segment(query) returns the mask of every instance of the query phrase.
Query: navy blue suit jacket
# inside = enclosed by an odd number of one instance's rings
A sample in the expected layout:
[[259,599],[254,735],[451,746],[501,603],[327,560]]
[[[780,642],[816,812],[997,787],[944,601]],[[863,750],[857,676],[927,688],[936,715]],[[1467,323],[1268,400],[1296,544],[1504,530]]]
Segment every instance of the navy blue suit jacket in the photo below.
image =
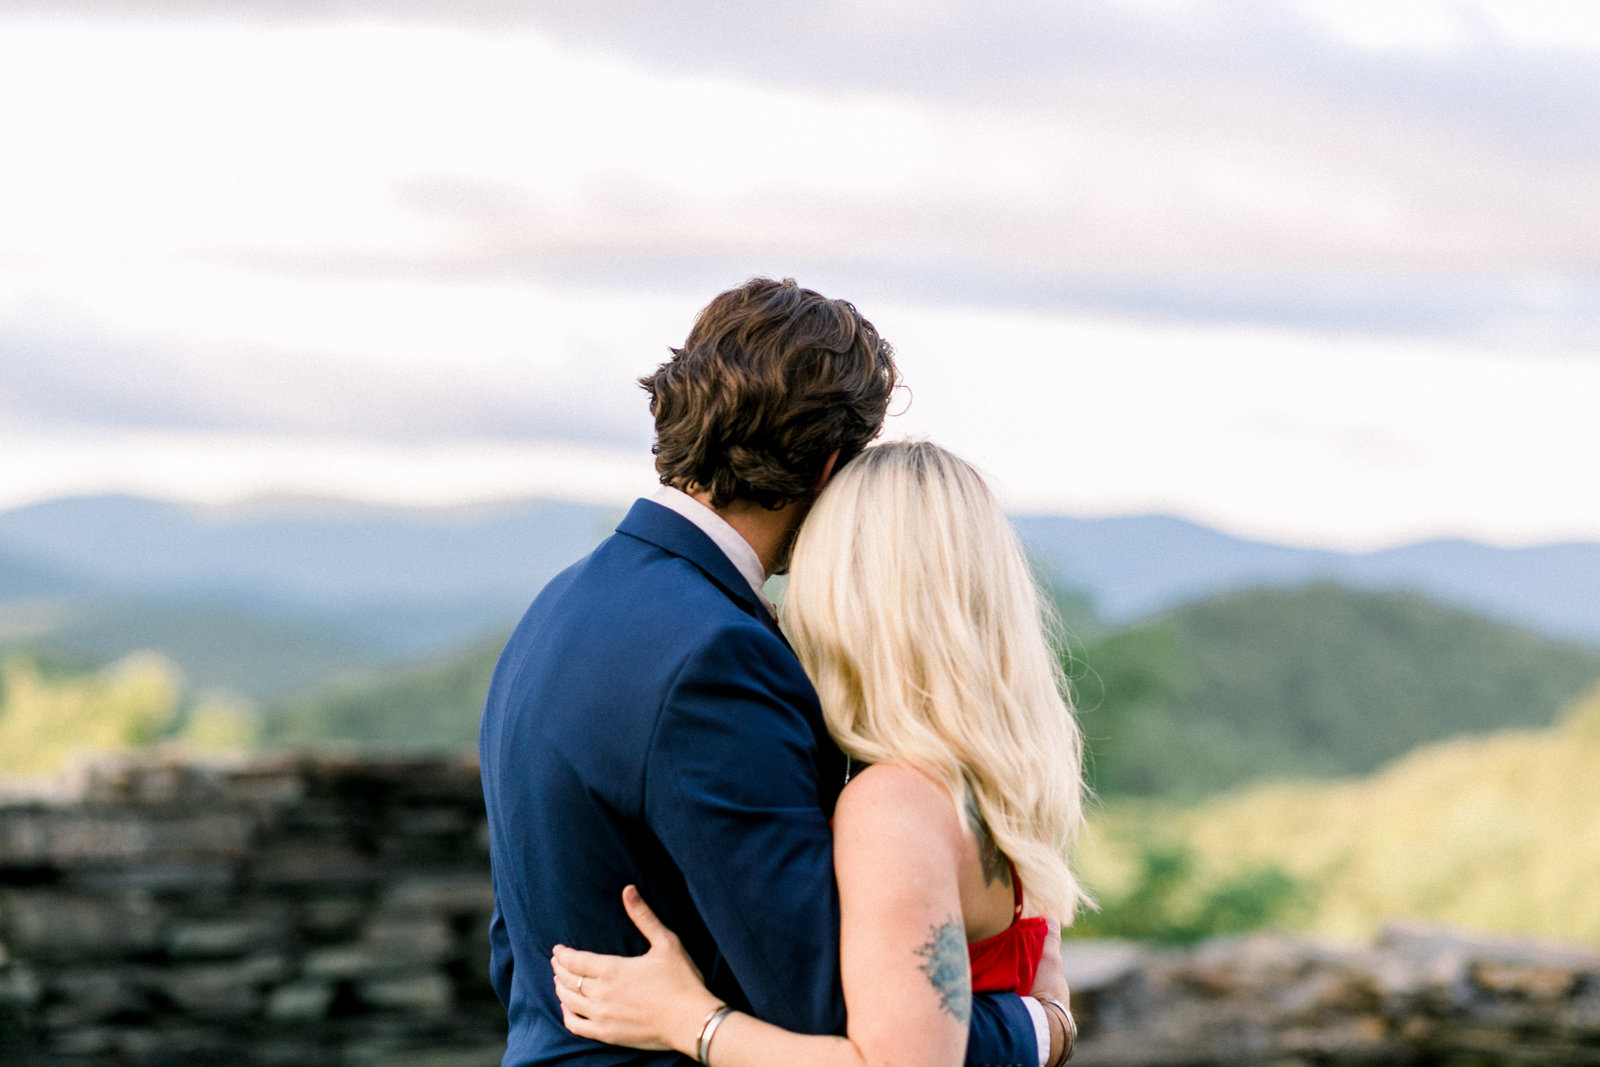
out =
[[[542,590],[501,653],[487,698],[480,736],[481,769],[490,831],[496,909],[491,927],[493,984],[510,1018],[505,1064],[682,1065],[683,1057],[599,1045],[566,1032],[553,991],[549,957],[556,942],[598,952],[636,956],[648,948],[621,908],[620,891],[631,882],[685,945],[715,993],[737,1008],[796,1032],[843,1033],[845,1020],[838,970],[839,918],[828,821],[845,777],[845,760],[827,736],[814,691],[765,606],[716,544],[688,520],[653,502],[639,501],[610,538]],[[968,1062],[1037,1067],[1037,1049],[1027,1011],[1015,996],[976,997]]]

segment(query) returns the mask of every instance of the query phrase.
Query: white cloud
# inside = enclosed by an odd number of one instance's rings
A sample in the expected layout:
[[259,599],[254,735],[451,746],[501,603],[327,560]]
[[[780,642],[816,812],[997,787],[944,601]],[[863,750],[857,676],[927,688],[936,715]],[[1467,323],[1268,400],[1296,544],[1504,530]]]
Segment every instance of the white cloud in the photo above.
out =
[[[18,162],[0,174],[0,252],[0,286],[94,306],[127,302],[114,291],[187,270],[210,295],[176,323],[224,306],[243,316],[271,273],[316,277],[332,296],[349,277],[421,272],[472,279],[629,270],[666,289],[683,260],[725,264],[725,279],[753,261],[850,266],[871,274],[935,277],[951,297],[1030,282],[1031,299],[1091,305],[1106,286],[1131,294],[1192,290],[1155,314],[1188,314],[1208,303],[1244,318],[1277,314],[1249,299],[1297,272],[1306,292],[1375,272],[1398,276],[1388,299],[1434,287],[1501,285],[1501,300],[1552,319],[1589,313],[1564,307],[1523,308],[1518,286],[1525,276],[1594,272],[1600,235],[1591,164],[1536,159],[1421,112],[1331,98],[1325,85],[1133,67],[1061,73],[1042,95],[968,103],[843,92],[828,95],[659,71],[560,47],[533,29],[488,33],[373,24],[122,24],[45,21],[12,26],[0,47],[0,135]],[[1238,300],[1210,301],[1219,279],[1235,287]],[[1333,309],[1358,329],[1366,308]],[[265,277],[245,282],[243,264]]]
[[1168,509],[1252,533],[1359,545],[1451,530],[1509,541],[1600,532],[1600,521],[1570,486],[1572,457],[1597,453],[1591,416],[1574,398],[1596,395],[1593,365],[1568,358],[1600,337],[1598,60],[1559,41],[1590,32],[1550,4],[1326,4],[1217,4],[1191,0],[1015,5],[876,3],[830,22],[843,0],[772,10],[715,5],[396,3],[256,4],[227,17],[0,16],[0,337],[55,338],[70,368],[0,352],[0,404],[13,424],[0,449],[0,499],[95,486],[214,496],[281,490],[455,498],[626,483],[649,434],[635,378],[662,358],[709,295],[754,273],[784,274],[857,301],[900,344],[918,400],[905,426],[923,427],[997,472],[1017,503],[1097,512]]
[[[1600,425],[1592,417],[1592,398],[1600,393],[1600,363],[1575,357],[1473,353],[1363,338],[1332,340],[1279,332],[1155,327],[1103,320],[890,303],[864,308],[895,345],[913,397],[908,411],[890,421],[890,436],[930,435],[987,470],[1011,508],[1081,514],[1175,513],[1251,537],[1362,550],[1434,536],[1466,536],[1508,545],[1600,537],[1600,507],[1581,488],[1588,457],[1600,454]],[[13,426],[0,435],[0,507],[68,492],[128,491],[216,503],[275,493],[327,495],[390,503],[451,504],[538,494],[616,504],[648,490],[653,481],[648,448],[459,437],[411,443],[327,434],[269,434],[145,428],[56,428]],[[583,311],[601,323],[626,313],[627,298],[593,298]],[[620,385],[617,367],[597,366],[586,384],[598,396]],[[643,397],[632,398],[643,421]]]
[[1497,31],[1516,44],[1565,50],[1600,51],[1600,8],[1587,0],[1480,0],[1470,9],[1481,14]]
[[1302,6],[1312,17],[1344,39],[1363,47],[1450,50],[1464,45],[1470,38],[1467,6],[1456,0],[1302,0]]
[[[0,245],[9,256],[104,258],[250,252],[296,255],[341,251],[380,271],[386,259],[664,247],[732,252],[756,243],[840,244],[844,255],[864,256],[868,242],[847,236],[866,223],[874,241],[936,246],[982,259],[1032,233],[1039,267],[1127,264],[1141,270],[1274,266],[1298,260],[1427,268],[1442,264],[1589,265],[1600,224],[1589,202],[1600,134],[1582,121],[1585,85],[1554,83],[1529,59],[1486,84],[1467,62],[1434,66],[1438,96],[1420,96],[1392,70],[1307,56],[1308,74],[1264,69],[1267,41],[1236,70],[1212,56],[1200,70],[1158,62],[1172,42],[1142,23],[1125,27],[1150,53],[1078,66],[1065,59],[1011,95],[960,100],[850,86],[773,87],[755,79],[675,73],[568,47],[535,29],[488,33],[380,23],[172,25],[33,21],[9,26],[0,49],[0,140],[17,147],[0,179],[0,201],[30,208],[8,213]],[[416,193],[452,180],[499,193],[493,209],[463,214]],[[1542,122],[1542,142],[1581,144],[1583,165],[1551,161],[1519,143],[1529,121]],[[1523,110],[1522,121],[1484,126],[1509,103]]]
[[[421,210],[401,193],[457,176],[506,194],[498,210],[481,219],[553,243],[605,243],[607,188],[620,184],[661,187],[714,211],[729,198],[782,188],[847,195],[897,192],[936,163],[926,115],[886,100],[824,101],[705,78],[655,76],[604,58],[572,55],[533,31],[487,34],[378,24],[260,27],[45,23],[8,26],[0,45],[0,139],[15,147],[0,178],[0,201],[31,208],[7,216],[0,244],[14,254],[80,259],[189,255],[211,251],[357,251],[369,257],[438,252],[494,236],[463,227],[460,213]],[[993,174],[980,157],[953,169]]]
[[1600,7],[1583,0],[1296,0],[1298,6],[1315,22],[1346,42],[1371,49],[1447,52],[1491,45],[1572,51],[1600,51]]
[[897,342],[916,399],[892,432],[929,435],[984,466],[996,479],[1011,507],[1084,514],[1175,513],[1237,532],[1287,542],[1364,549],[1438,536],[1467,536],[1505,544],[1600,538],[1600,504],[1578,489],[1590,457],[1600,454],[1600,423],[1592,418],[1593,397],[1600,396],[1600,363],[1578,355],[1494,354],[1359,337],[1328,339],[1276,331],[1155,327],[1087,319],[896,308],[879,315],[879,325]]
[[353,279],[333,282],[188,267],[117,274],[89,288],[99,299],[92,313],[71,304],[0,303],[0,415],[35,425],[181,427],[219,431],[361,435],[377,440],[420,441],[482,435],[514,441],[604,442],[642,447],[649,442],[649,420],[635,379],[667,357],[666,343],[684,333],[695,308],[688,302],[641,295],[625,302],[550,291],[525,284],[477,285]]
[[264,496],[309,496],[411,506],[439,506],[545,495],[584,502],[613,503],[650,493],[656,482],[648,450],[480,440],[408,446],[356,438],[225,434],[148,430],[0,431],[0,453],[9,475],[0,481],[0,509],[63,496],[124,493],[210,504],[232,503]]

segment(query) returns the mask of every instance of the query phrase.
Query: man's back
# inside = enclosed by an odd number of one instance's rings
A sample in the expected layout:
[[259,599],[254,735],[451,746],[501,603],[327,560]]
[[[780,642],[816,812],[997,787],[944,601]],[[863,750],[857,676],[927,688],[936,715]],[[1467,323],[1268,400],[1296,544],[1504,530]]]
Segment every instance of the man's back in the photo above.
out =
[[837,987],[837,909],[826,818],[843,780],[842,759],[827,738],[809,683],[760,602],[718,548],[692,524],[658,505],[641,501],[610,539],[542,592],[505,647],[486,704],[480,747],[495,876],[494,979],[511,1021],[507,1063],[678,1063],[676,1055],[604,1047],[576,1038],[562,1027],[546,960],[557,941],[611,953],[637,954],[647,947],[620,909],[620,888],[632,882],[682,939],[720,997],[794,1029],[830,1032],[844,1023]]

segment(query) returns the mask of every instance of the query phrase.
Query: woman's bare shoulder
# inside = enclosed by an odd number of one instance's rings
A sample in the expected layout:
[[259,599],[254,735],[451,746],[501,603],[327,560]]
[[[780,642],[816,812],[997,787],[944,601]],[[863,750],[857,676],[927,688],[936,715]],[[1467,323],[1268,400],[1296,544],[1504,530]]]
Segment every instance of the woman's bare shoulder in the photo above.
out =
[[834,819],[836,836],[846,834],[883,840],[909,837],[958,848],[962,839],[960,823],[951,796],[943,787],[921,772],[897,764],[875,764],[854,775],[846,785],[837,802]]

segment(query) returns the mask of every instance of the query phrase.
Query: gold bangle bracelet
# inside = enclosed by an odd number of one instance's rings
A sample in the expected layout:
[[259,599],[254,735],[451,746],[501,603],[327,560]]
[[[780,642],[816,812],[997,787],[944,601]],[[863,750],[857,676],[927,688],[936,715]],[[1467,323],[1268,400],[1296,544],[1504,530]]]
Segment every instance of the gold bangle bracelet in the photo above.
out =
[[723,1003],[708,1013],[701,1026],[695,1047],[695,1057],[699,1064],[709,1067],[709,1054],[712,1039],[722,1023],[734,1010]]
[[1052,1067],[1057,1067],[1071,1059],[1075,1052],[1076,1043],[1078,1036],[1078,1028],[1075,1018],[1070,1010],[1061,1002],[1053,998],[1034,995],[1040,1003],[1052,1006],[1061,1014],[1065,1030],[1065,1045],[1064,1054]]

